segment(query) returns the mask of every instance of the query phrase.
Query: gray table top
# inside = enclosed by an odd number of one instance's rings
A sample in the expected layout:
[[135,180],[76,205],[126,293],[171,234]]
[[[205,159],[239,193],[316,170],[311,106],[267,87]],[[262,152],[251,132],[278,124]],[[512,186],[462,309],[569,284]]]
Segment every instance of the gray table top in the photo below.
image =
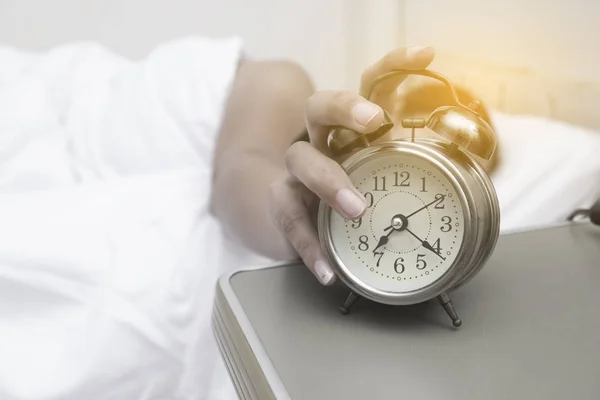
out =
[[442,308],[435,302],[406,307],[389,307],[361,300],[350,315],[344,316],[337,310],[348,291],[341,286],[324,288],[299,264],[235,273],[229,282],[281,380],[292,399],[458,399],[600,399],[600,228],[586,224],[570,226],[513,234],[502,236],[491,259],[478,276],[451,296],[463,323],[461,329],[454,329]]

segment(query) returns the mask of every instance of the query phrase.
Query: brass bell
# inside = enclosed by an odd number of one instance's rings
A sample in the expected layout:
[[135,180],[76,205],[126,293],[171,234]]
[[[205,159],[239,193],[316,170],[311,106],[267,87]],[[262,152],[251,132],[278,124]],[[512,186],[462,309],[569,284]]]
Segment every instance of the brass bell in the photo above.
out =
[[367,90],[366,99],[370,97],[376,85],[388,79],[401,75],[420,75],[435,79],[443,83],[448,89],[453,99],[453,105],[440,107],[433,112],[426,121],[413,119],[402,120],[402,126],[414,128],[420,128],[426,126],[441,136],[449,140],[457,146],[467,152],[486,160],[492,157],[498,145],[493,130],[489,124],[477,114],[480,104],[478,100],[467,106],[461,104],[459,100],[453,85],[448,78],[440,74],[426,70],[395,70],[377,77]]
[[[375,86],[385,80],[398,75],[420,75],[430,77],[442,82],[447,86],[453,99],[454,105],[443,106],[433,111],[427,120],[417,119],[402,119],[402,126],[413,128],[413,140],[414,138],[414,128],[427,127],[463,150],[485,160],[491,159],[497,147],[497,141],[492,127],[482,118],[477,113],[480,106],[479,101],[475,101],[468,106],[463,105],[459,101],[452,83],[443,75],[427,70],[410,71],[406,70],[395,70],[378,77],[367,91],[365,96],[368,100]],[[363,135],[346,128],[336,127],[330,133],[328,139],[328,145],[334,156],[350,152],[369,145],[373,141],[382,136],[394,126],[389,114],[385,112],[386,122],[376,131],[370,134]]]
[[460,148],[485,160],[489,160],[496,150],[497,142],[494,132],[490,125],[473,110],[477,105],[473,104],[468,107],[460,106],[446,106],[440,107],[433,112],[428,119],[426,125],[433,131],[454,143]]

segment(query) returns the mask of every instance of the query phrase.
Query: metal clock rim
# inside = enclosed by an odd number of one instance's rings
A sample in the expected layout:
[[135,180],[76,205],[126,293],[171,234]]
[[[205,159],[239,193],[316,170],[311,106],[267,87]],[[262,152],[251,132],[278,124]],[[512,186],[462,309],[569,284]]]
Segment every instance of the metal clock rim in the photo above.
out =
[[456,290],[474,278],[483,267],[495,249],[500,232],[500,208],[496,190],[491,180],[487,174],[479,164],[473,162],[472,166],[476,171],[480,179],[482,179],[484,184],[482,186],[484,190],[485,199],[489,202],[488,209],[491,212],[490,217],[487,235],[483,236],[481,241],[487,241],[479,246],[479,252],[475,253],[472,258],[471,263],[474,267],[463,276],[451,289]]
[[349,289],[366,298],[382,303],[393,305],[406,305],[420,303],[431,299],[443,292],[451,289],[456,282],[464,276],[465,269],[469,264],[468,260],[474,252],[469,249],[474,241],[474,234],[477,216],[475,211],[476,205],[471,195],[467,184],[453,164],[428,144],[397,140],[372,145],[359,151],[348,158],[340,165],[349,174],[373,158],[387,153],[391,154],[398,153],[410,154],[425,158],[438,168],[453,186],[458,196],[463,212],[464,233],[462,243],[454,262],[442,276],[429,285],[411,292],[394,293],[380,290],[366,284],[354,276],[344,264],[335,249],[331,235],[329,221],[332,210],[326,203],[320,202],[318,218],[319,234],[323,249],[333,268],[335,268],[338,276]]

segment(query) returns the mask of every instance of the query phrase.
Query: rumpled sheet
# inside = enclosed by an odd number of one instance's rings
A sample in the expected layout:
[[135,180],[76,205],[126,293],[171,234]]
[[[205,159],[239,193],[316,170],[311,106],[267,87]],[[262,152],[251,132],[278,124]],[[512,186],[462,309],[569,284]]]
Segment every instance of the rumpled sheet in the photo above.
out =
[[194,37],[163,44],[144,59],[134,63],[94,43],[73,43],[42,54],[34,54],[10,48],[0,48],[0,399],[232,399],[213,339],[210,323],[215,281],[226,268],[223,237],[218,224],[208,211],[212,169],[212,155],[224,108],[242,48],[237,37],[217,40]]

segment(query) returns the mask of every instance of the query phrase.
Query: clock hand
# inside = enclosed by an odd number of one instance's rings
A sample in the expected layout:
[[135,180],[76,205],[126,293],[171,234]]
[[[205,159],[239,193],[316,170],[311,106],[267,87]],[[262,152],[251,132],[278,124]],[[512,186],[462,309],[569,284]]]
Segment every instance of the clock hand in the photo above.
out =
[[[389,236],[391,235],[394,230],[395,229],[391,229],[386,235],[381,236],[377,245],[374,249],[373,252],[374,254],[377,250],[377,249],[384,245],[388,243]],[[386,228],[386,230],[388,229],[390,228]]]
[[420,242],[421,242],[422,246],[428,250],[429,250],[438,256],[443,260],[445,260],[446,259],[437,252],[433,248],[426,240],[424,241],[421,239],[410,230],[407,227],[406,230],[407,231]]
[[408,218],[427,208],[431,205],[437,202],[441,199],[445,198],[445,195],[440,196],[442,197],[438,197],[433,201],[429,203],[417,210],[410,214],[405,217]]
[[372,252],[374,252],[382,246],[388,243],[388,240],[393,231],[402,231],[407,228],[408,224],[408,220],[403,214],[398,214],[393,217],[392,216],[391,225],[385,228],[384,227],[384,232],[390,230],[386,235],[381,236],[377,245]]

